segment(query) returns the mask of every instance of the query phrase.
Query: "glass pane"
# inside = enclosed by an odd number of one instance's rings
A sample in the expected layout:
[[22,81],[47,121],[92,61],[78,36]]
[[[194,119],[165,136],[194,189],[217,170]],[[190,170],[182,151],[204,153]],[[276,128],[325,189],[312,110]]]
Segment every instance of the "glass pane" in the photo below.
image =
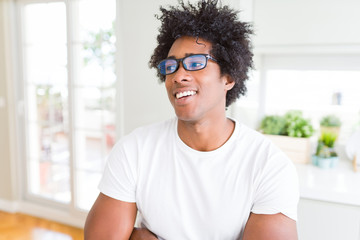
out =
[[78,171],[77,174],[77,180],[76,182],[78,187],[76,189],[77,197],[76,206],[80,208],[85,210],[89,210],[96,199],[99,193],[97,186],[98,185],[101,178],[101,173],[92,172],[84,171]]
[[106,126],[105,136],[106,138],[106,157],[109,154],[116,141],[116,138],[115,125],[109,124],[107,125]]
[[113,22],[115,21],[116,9],[116,2],[113,0],[81,0],[79,7],[79,18],[81,29],[81,40],[85,40],[89,31],[95,32],[99,29],[109,29],[113,27]]
[[115,84],[116,80],[115,71],[115,43],[116,39],[114,26],[116,10],[116,0],[80,0],[78,3],[78,10],[77,15],[80,21],[75,29],[78,29],[74,46],[76,59],[74,60],[77,67],[74,82],[76,87],[74,95],[75,100],[76,154],[76,163],[77,169],[75,178],[77,179],[76,186],[76,206],[88,210],[93,203],[98,193],[97,187],[105,162],[107,156],[115,141],[115,101],[116,89]]
[[31,44],[63,44],[63,46],[66,42],[66,25],[65,4],[62,2],[58,2],[56,3],[38,3],[26,5],[24,10],[25,35],[26,43]]
[[59,125],[63,125],[68,122],[68,90],[66,86],[35,85],[29,84],[27,90],[27,98],[28,120],[32,122],[37,121],[45,125],[52,125],[56,124]]
[[29,121],[33,122],[38,120],[37,100],[37,91],[36,86],[29,84],[27,87],[27,96],[26,94],[27,99],[26,103],[27,109],[27,116]]
[[26,86],[27,132],[27,157],[29,169],[28,176],[28,192],[36,195],[64,203],[69,203],[71,198],[70,185],[70,160],[68,128],[68,97],[67,74],[66,23],[66,8],[63,2],[56,3],[37,3],[25,5],[24,10],[24,38],[23,42],[24,50],[24,73]]
[[77,128],[100,131],[106,129],[108,125],[115,125],[115,95],[116,93],[115,88],[100,89],[98,88],[75,88],[75,103],[76,125]]
[[32,159],[40,159],[40,155],[42,154],[42,150],[41,149],[43,148],[41,143],[42,141],[41,137],[40,139],[41,133],[41,128],[38,124],[34,123],[30,123],[27,127],[28,132],[28,136],[29,136],[27,140],[28,142],[28,152],[29,156],[28,157]]
[[101,172],[103,169],[105,162],[106,155],[112,146],[112,137],[110,134],[106,134],[102,132],[90,131],[76,131],[76,140],[75,144],[76,146],[76,150],[77,168],[84,170],[94,171]]
[[37,195],[53,200],[64,203],[69,203],[71,199],[70,184],[70,178],[69,174],[70,170],[68,164],[60,164],[54,163],[50,161],[44,161],[30,160],[29,163],[30,163],[28,175],[29,175],[29,185],[31,193]]
[[103,125],[102,106],[102,93],[101,89],[95,88],[76,88],[74,96],[75,96],[75,112],[76,126],[77,128],[100,131]]
[[109,112],[115,112],[115,102],[116,92],[115,88],[107,88],[102,90],[102,100],[101,98],[102,109],[103,109]]
[[[25,6],[24,17],[24,39],[22,43],[24,47],[24,73],[26,86],[28,131],[27,140],[29,149],[28,154],[30,169],[28,176],[29,189],[31,193],[61,202],[69,203],[71,196],[70,186],[69,120],[69,104],[74,104],[73,114],[75,132],[71,135],[75,144],[74,161],[76,167],[75,174],[76,205],[86,210],[93,202],[97,194],[96,188],[104,166],[106,157],[115,142],[115,84],[116,80],[115,71],[115,35],[114,26],[116,10],[115,0],[80,0],[68,3],[71,11],[72,40],[67,44],[66,12],[65,3],[32,3]],[[74,89],[69,89],[68,80],[68,65],[67,58],[68,46],[71,51],[71,73]],[[73,102],[69,102],[68,92],[73,93]]]
[[[115,62],[115,47],[114,43],[111,43],[111,50],[105,52],[104,48],[102,43],[97,46],[93,45],[92,41],[95,41],[90,39],[89,42],[84,43],[83,48],[81,54],[82,60],[81,67],[82,65],[82,70],[79,76],[77,84],[84,86],[92,86],[101,87],[108,86],[115,87],[115,83],[116,79],[114,66]],[[98,36],[94,36],[95,39]]]
[[43,4],[34,4],[26,5],[25,9],[24,20],[25,34],[24,38],[25,56],[25,76],[28,81],[41,84],[66,84],[67,79],[66,72],[67,55],[66,44],[66,15],[64,3],[47,3]]
[[66,46],[62,44],[58,45],[53,44],[42,45],[28,46],[26,49],[27,56],[26,61],[26,75],[27,81],[34,84],[53,85],[67,85],[67,72],[66,65],[67,53]]
[[70,202],[70,187],[69,150],[68,136],[63,129],[56,127],[45,127],[31,123],[27,128],[31,131],[33,138],[28,142],[30,153],[29,160],[30,158],[29,184],[31,193],[62,202]]
[[79,54],[82,60],[79,64],[82,68],[76,83],[80,85],[103,87],[106,86],[114,86],[116,78],[115,75],[115,44],[116,38],[115,36],[114,25],[116,10],[114,0],[96,1],[98,0],[84,0],[79,2],[79,31],[80,35],[78,36],[81,46],[78,46]]

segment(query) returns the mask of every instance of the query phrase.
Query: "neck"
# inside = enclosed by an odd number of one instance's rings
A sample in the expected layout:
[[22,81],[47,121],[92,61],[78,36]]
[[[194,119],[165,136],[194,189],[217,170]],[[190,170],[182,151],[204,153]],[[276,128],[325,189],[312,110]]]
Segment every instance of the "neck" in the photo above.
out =
[[229,139],[232,134],[234,130],[235,125],[233,121],[224,116],[215,120],[206,120],[194,122],[190,122],[178,120],[178,133],[180,138],[185,144],[194,149],[200,151],[211,151],[216,149],[222,146]]

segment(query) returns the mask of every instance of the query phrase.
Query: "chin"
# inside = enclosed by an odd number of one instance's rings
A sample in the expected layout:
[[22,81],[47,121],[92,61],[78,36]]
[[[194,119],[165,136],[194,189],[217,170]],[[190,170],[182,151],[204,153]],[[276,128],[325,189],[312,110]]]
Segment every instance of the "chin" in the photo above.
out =
[[176,115],[179,120],[186,121],[193,121],[195,117],[191,114],[186,113],[182,113],[176,112]]
[[187,113],[176,113],[177,118],[181,121],[188,122],[195,122],[201,119],[201,117],[199,115]]

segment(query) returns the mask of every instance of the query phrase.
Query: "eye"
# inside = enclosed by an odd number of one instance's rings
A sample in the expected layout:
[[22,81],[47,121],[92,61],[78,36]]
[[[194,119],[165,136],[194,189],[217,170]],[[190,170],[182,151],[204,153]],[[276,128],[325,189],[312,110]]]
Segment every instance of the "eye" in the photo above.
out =
[[199,70],[204,68],[206,64],[206,58],[202,55],[193,55],[188,57],[184,60],[186,67],[187,70]]
[[176,65],[169,65],[167,66],[166,67],[166,72],[169,73],[174,72],[176,69]]
[[161,74],[165,75],[170,74],[176,71],[178,65],[177,64],[176,60],[170,59],[166,59],[162,61],[161,61],[158,67],[160,71]]
[[175,65],[168,65],[167,67],[166,65],[166,70],[169,71],[173,70],[174,68],[175,70]]
[[205,65],[201,62],[192,62],[187,66],[191,69],[197,69],[202,67]]

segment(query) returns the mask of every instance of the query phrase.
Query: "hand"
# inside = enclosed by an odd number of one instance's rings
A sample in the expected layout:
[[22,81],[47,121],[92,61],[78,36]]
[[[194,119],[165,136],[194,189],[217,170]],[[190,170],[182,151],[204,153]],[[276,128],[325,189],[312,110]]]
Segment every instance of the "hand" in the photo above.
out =
[[147,229],[145,228],[134,228],[131,235],[129,240],[156,240],[158,239],[157,236]]

